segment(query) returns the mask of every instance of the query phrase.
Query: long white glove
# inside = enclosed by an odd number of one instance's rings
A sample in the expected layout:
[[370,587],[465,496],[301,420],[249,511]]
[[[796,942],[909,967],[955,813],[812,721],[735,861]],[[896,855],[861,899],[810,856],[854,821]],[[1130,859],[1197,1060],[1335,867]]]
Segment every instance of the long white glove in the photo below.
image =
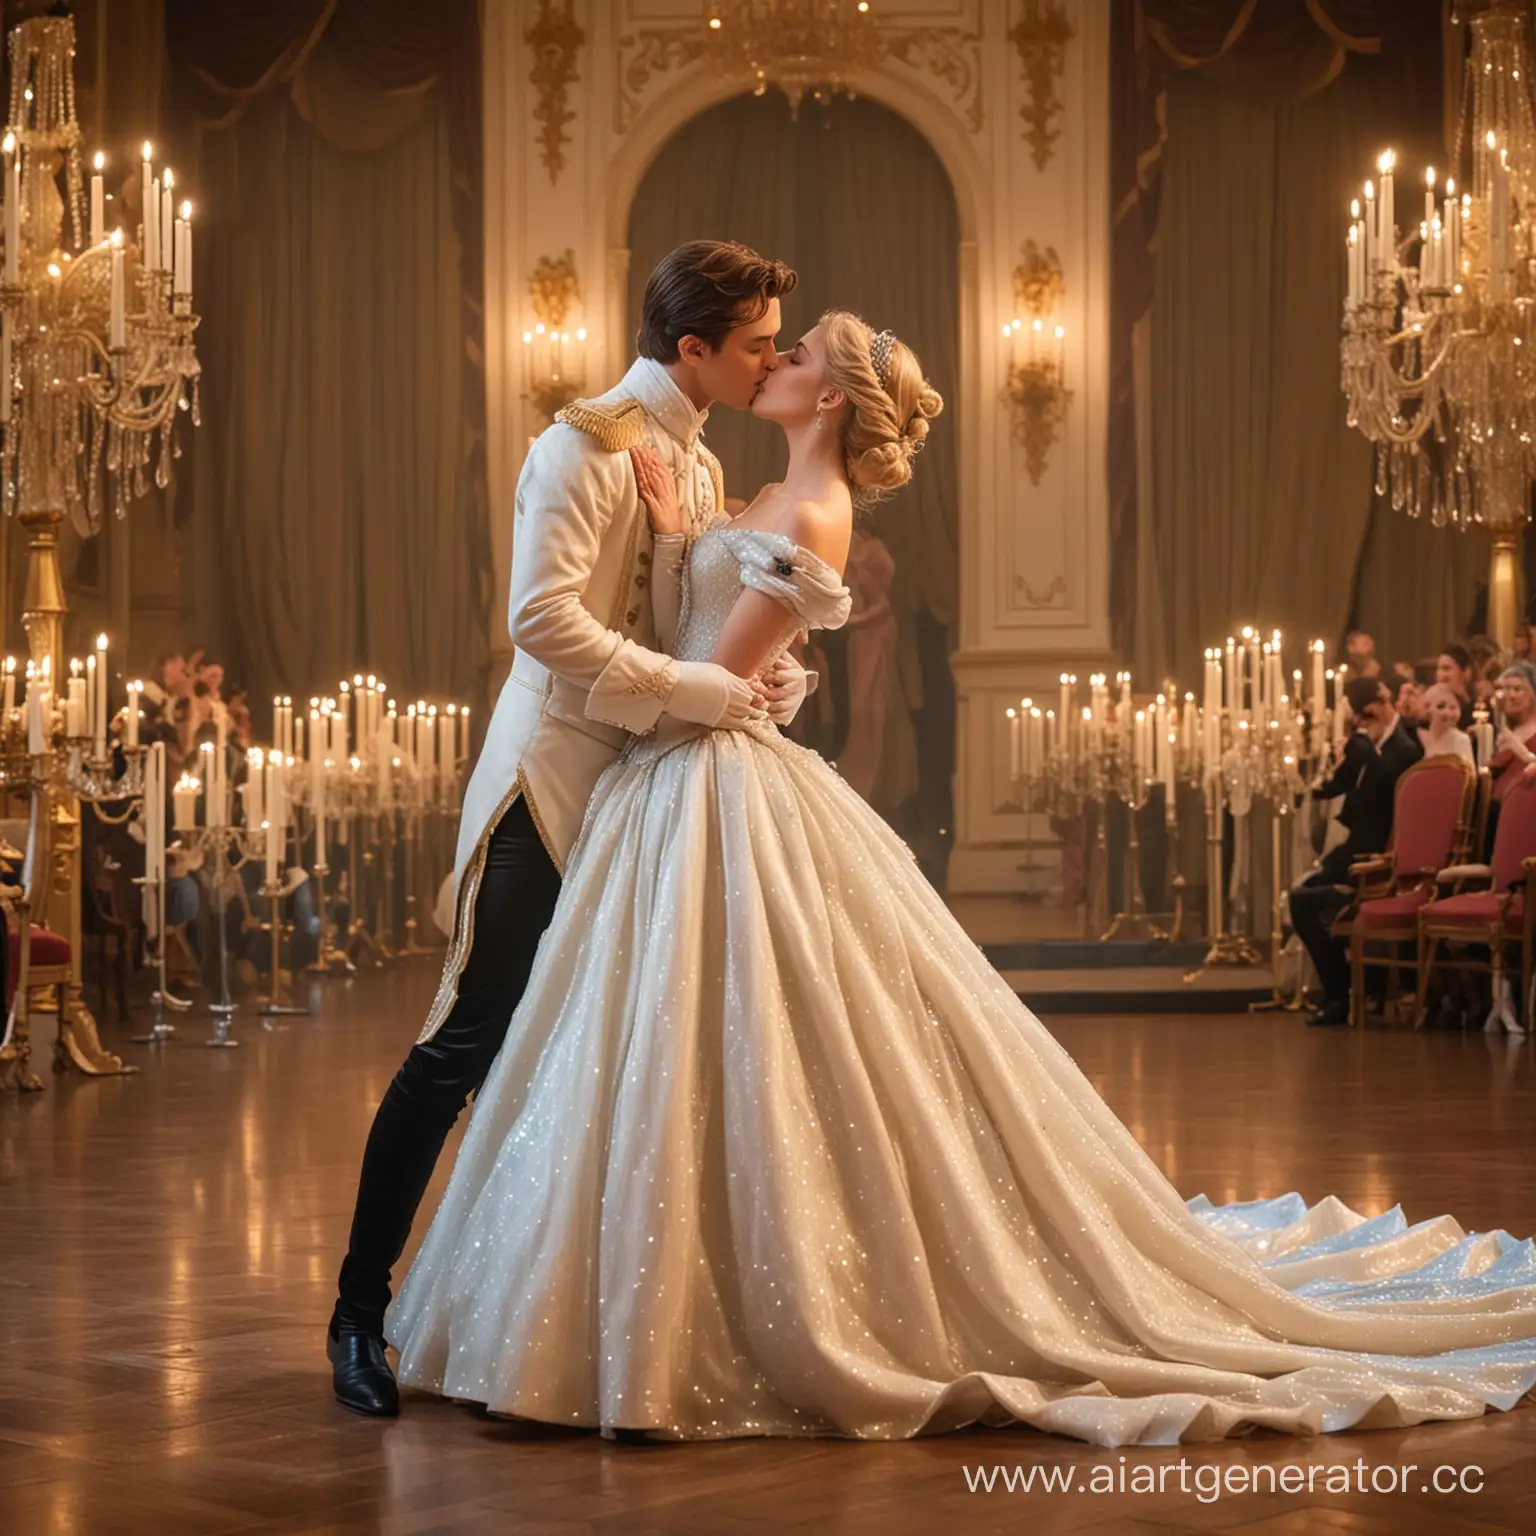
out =
[[750,683],[714,662],[678,661],[676,678],[663,712],[686,721],[714,728],[739,729],[766,717],[757,700],[757,691]]

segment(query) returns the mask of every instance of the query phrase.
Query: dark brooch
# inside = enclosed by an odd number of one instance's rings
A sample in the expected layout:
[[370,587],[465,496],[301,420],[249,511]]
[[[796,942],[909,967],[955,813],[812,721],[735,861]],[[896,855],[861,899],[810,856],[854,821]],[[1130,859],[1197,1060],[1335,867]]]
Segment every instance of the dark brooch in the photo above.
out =
[[784,577],[788,577],[792,575],[794,571],[793,565],[786,559],[778,558],[775,562],[775,567],[778,574]]

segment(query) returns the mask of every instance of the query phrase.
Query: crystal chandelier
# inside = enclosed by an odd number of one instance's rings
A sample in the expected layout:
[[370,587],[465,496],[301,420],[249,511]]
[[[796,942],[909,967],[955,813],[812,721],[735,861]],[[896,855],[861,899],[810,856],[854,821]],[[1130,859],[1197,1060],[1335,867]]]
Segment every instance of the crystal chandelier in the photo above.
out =
[[710,56],[727,75],[750,81],[757,96],[774,87],[787,96],[794,116],[807,92],[823,103],[836,94],[855,95],[851,81],[878,63],[883,50],[868,0],[718,0],[709,7]]
[[1426,170],[1422,220],[1412,210],[1398,227],[1395,156],[1388,150],[1378,161],[1379,182],[1368,181],[1352,209],[1347,241],[1348,279],[1341,341],[1341,376],[1350,422],[1375,443],[1375,491],[1412,516],[1428,515],[1435,526],[1483,527],[1492,539],[1488,631],[1509,646],[1521,613],[1519,546],[1536,477],[1536,147],[1524,7],[1500,0],[1471,19],[1472,40],[1453,167],[1471,170],[1467,186]]
[[172,172],[156,176],[147,143],[141,165],[142,219],[136,243],[120,228],[107,229],[104,156],[97,155],[89,189],[89,221],[73,80],[74,23],[67,15],[26,19],[8,37],[11,78],[8,125],[3,144],[4,265],[0,296],[0,499],[30,534],[25,621],[35,662],[49,656],[58,677],[64,601],[57,556],[58,526],[67,514],[84,535],[98,532],[105,499],[123,516],[129,500],[147,491],[152,458],[155,483],[167,485],[179,411],[197,418],[198,363],[193,343],[190,203],[176,207]]

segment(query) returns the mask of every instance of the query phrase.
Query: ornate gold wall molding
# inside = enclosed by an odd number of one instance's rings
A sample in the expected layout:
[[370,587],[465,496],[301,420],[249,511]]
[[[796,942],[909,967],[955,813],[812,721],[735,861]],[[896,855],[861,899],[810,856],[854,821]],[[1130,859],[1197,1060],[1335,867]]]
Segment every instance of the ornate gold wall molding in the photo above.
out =
[[1060,574],[1056,575],[1041,594],[1034,591],[1025,577],[1015,574],[1014,581],[1015,594],[1022,598],[1027,606],[1037,609],[1064,606],[1057,599],[1066,599],[1068,592],[1066,578]]
[[525,31],[525,40],[534,52],[534,62],[529,79],[535,93],[533,116],[540,125],[538,137],[541,147],[540,157],[549,172],[551,184],[556,184],[565,164],[565,147],[570,141],[566,128],[576,115],[569,103],[568,87],[578,79],[577,56],[586,39],[573,14],[574,0],[540,0],[538,14]]
[[535,318],[550,330],[560,330],[564,325],[572,305],[581,299],[580,283],[574,264],[574,251],[568,248],[561,257],[541,257],[529,278],[528,287]]
[[1025,241],[1021,250],[1022,260],[1013,273],[1015,313],[1041,318],[1053,313],[1064,296],[1064,275],[1060,258],[1054,246],[1047,246],[1043,252],[1031,238]]
[[[979,133],[985,122],[981,66],[982,34],[957,25],[936,25],[901,28],[879,23],[879,51],[883,59],[893,59],[947,87],[971,131]],[[702,64],[709,52],[709,39],[702,21],[685,26],[641,27],[621,34],[618,45],[618,90],[615,96],[615,132],[626,133],[638,117],[656,76]],[[743,92],[751,88],[751,81],[742,79]]]
[[1037,170],[1043,170],[1050,160],[1061,132],[1060,122],[1063,106],[1057,87],[1063,70],[1066,45],[1075,34],[1059,0],[1023,0],[1022,16],[1008,35],[1017,50],[1029,96],[1019,113],[1025,124],[1025,134]]

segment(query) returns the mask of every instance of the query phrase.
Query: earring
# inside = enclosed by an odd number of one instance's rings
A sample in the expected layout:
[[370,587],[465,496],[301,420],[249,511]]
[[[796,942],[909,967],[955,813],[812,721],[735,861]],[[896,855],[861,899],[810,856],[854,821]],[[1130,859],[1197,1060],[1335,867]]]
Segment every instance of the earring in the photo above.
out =
[[815,426],[818,431],[822,430],[823,424],[822,410],[818,408],[815,419]]

